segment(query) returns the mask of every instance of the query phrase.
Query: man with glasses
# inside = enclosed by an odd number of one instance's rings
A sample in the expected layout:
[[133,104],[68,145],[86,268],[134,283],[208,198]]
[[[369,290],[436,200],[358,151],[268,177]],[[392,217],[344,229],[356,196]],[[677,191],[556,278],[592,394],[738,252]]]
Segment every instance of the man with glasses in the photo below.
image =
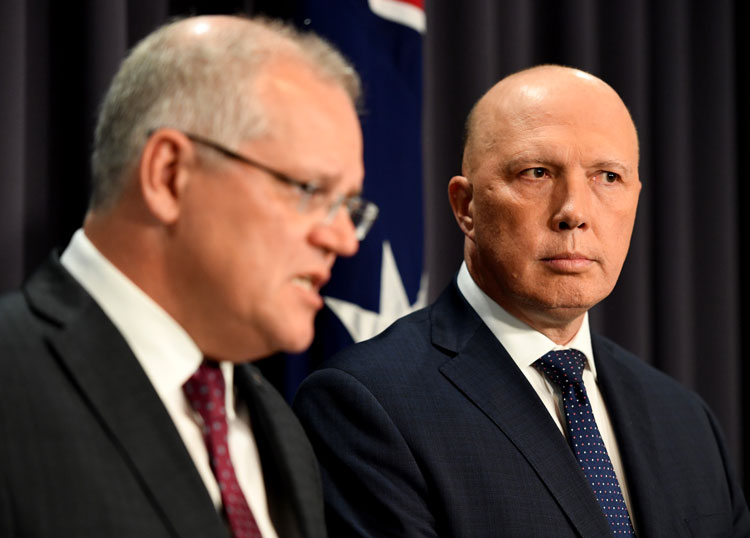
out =
[[328,279],[336,257],[353,255],[377,215],[377,207],[359,197],[363,179],[362,138],[355,108],[360,82],[352,67],[324,41],[278,24],[231,17],[198,17],[164,26],[139,43],[124,61],[104,98],[96,130],[92,163],[94,182],[88,215],[61,256],[55,255],[31,277],[22,291],[0,298],[0,358],[4,378],[0,410],[0,462],[0,536],[174,536],[323,537],[325,533],[318,469],[310,445],[284,401],[249,362],[280,351],[300,352],[312,342],[314,316],[323,304],[319,291]]

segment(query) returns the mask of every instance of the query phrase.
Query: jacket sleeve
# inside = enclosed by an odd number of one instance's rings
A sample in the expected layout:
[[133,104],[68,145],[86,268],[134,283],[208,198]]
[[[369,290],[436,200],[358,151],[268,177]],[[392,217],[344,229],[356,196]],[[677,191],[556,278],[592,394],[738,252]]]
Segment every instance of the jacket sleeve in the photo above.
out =
[[329,368],[313,373],[301,386],[294,401],[294,408],[312,443],[321,466],[323,480],[327,523],[330,535],[336,537],[380,537],[423,538],[436,536],[434,517],[430,509],[426,482],[406,440],[380,402],[359,380],[341,370]]
[[750,514],[747,503],[728,454],[724,437],[716,419],[710,410],[706,408],[710,423],[716,437],[717,441],[724,465],[731,503],[732,529],[731,538],[741,538],[750,537]]

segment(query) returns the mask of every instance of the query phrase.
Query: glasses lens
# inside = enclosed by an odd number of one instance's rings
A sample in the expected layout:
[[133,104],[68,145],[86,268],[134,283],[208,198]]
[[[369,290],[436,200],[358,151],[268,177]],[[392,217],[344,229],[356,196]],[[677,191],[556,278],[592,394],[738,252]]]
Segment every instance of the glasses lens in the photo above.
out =
[[350,217],[355,229],[355,233],[359,241],[363,240],[371,228],[377,218],[379,211],[377,206],[373,203],[358,197],[355,197],[348,200],[347,207]]

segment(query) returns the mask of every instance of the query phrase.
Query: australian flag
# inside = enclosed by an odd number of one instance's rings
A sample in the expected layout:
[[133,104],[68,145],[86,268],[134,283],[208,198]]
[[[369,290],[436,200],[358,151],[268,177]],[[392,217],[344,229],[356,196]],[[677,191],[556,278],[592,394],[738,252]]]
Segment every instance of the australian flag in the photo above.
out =
[[398,318],[425,305],[427,296],[427,278],[423,271],[423,233],[421,139],[422,81],[422,36],[425,30],[424,0],[301,0],[298,27],[312,30],[332,43],[352,62],[363,80],[363,103],[360,115],[364,139],[365,179],[363,197],[375,202],[380,209],[379,218],[353,258],[339,259],[334,266],[331,280],[322,291],[326,305],[316,318],[316,337],[309,351],[286,361],[285,394],[290,399],[303,378],[324,359],[344,347],[376,335]]

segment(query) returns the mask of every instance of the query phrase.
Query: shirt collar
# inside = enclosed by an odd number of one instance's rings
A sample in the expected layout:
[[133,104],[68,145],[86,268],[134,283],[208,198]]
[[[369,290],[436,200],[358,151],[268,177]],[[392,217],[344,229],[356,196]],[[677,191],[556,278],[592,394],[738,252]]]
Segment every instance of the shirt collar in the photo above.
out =
[[182,386],[197,369],[203,359],[202,353],[190,336],[168,313],[107,259],[86,236],[83,230],[79,228],[61,257],[61,263],[96,301],[125,339],[163,401],[175,398],[177,391],[182,392]]
[[572,340],[565,346],[558,345],[543,334],[511,315],[479,288],[471,276],[464,261],[457,276],[457,282],[460,292],[512,358],[521,369],[531,366],[538,359],[550,351],[564,349],[575,349],[581,351],[586,357],[588,366],[596,379],[596,371],[587,312],[584,316],[583,322],[579,330]]

